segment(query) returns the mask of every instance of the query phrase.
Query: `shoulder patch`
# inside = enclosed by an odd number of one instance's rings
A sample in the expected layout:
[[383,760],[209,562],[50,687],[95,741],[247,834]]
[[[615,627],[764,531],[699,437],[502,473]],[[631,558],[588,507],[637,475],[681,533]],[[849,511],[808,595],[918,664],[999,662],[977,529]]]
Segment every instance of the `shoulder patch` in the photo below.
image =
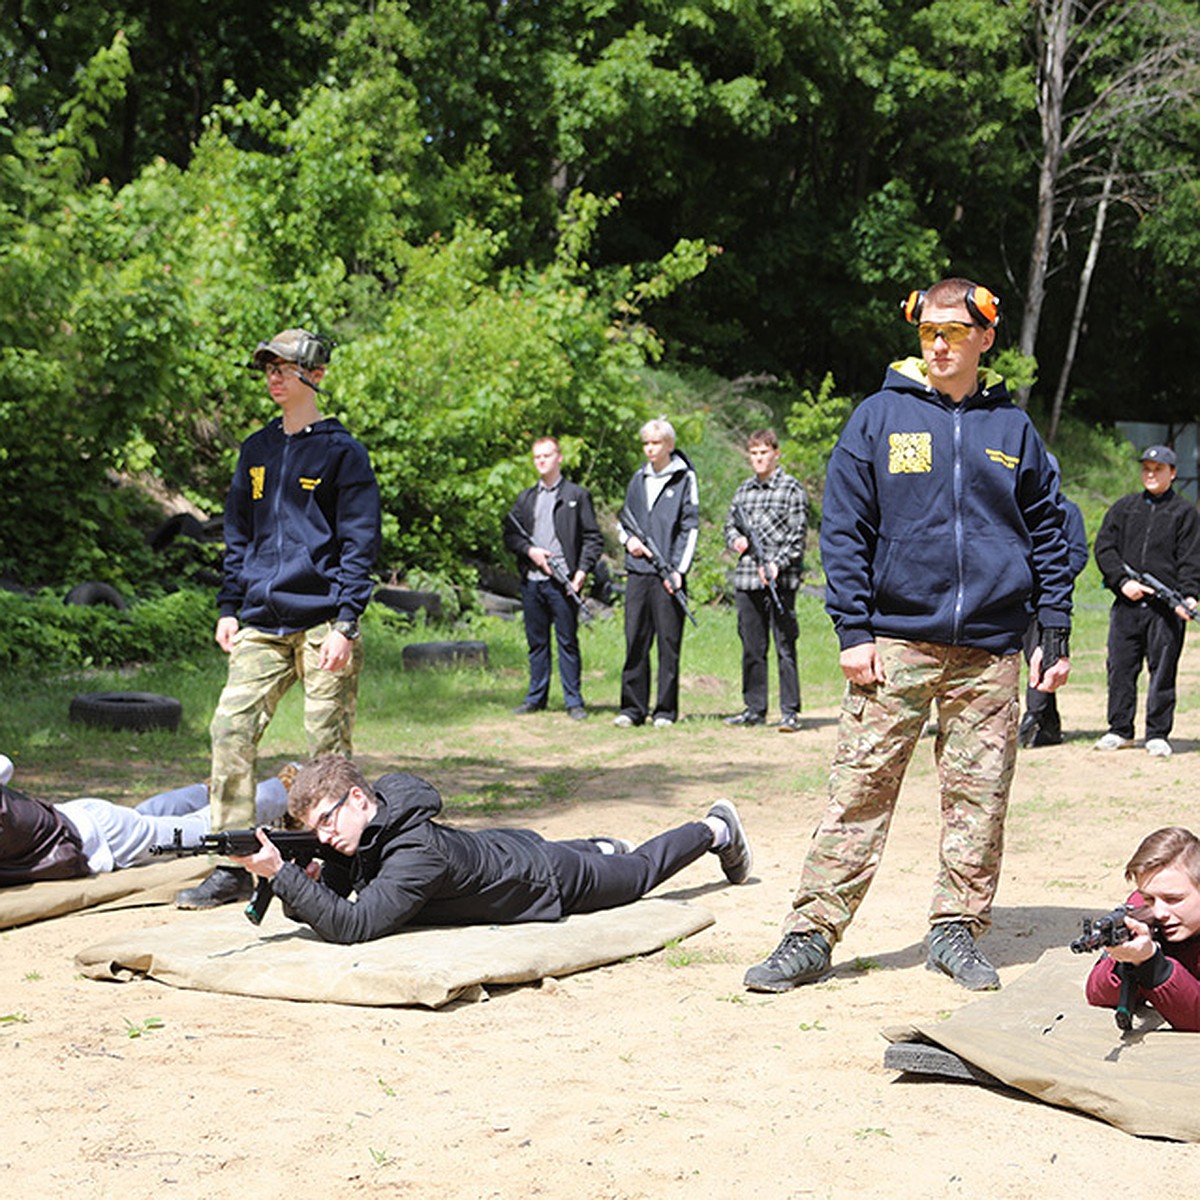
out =
[[1020,461],[1019,457],[1006,454],[1001,451],[993,449],[986,449],[985,453],[990,460],[1011,470],[1015,470]]
[[888,437],[889,451],[888,470],[890,474],[913,473],[929,473],[932,469],[932,433],[926,432],[892,433]]
[[249,475],[251,487],[251,496],[253,500],[261,500],[264,495],[265,476],[266,470],[265,466],[251,466],[249,469]]

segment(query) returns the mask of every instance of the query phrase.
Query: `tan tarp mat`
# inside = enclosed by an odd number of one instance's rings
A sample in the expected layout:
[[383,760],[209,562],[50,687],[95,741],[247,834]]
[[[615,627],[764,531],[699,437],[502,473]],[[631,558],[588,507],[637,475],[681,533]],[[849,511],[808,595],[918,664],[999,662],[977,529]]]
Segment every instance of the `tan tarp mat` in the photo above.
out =
[[575,972],[655,950],[704,929],[715,921],[712,913],[684,902],[646,898],[621,908],[571,917],[555,923],[413,929],[366,943],[342,946],[321,941],[312,931],[285,918],[275,906],[257,929],[236,909],[193,914],[158,927],[127,933],[81,951],[75,960],[89,978],[123,981],[143,975],[177,987],[271,998],[380,1006],[419,1005],[435,1008],[457,999],[483,999],[485,984],[514,984]]
[[1031,969],[1001,991],[962,1008],[944,1022],[883,1031],[890,1041],[926,1040],[943,1047],[1013,1087],[1047,1103],[1091,1114],[1131,1134],[1200,1142],[1200,1033],[1173,1032],[1153,1010],[1143,1008],[1134,1016],[1134,1029],[1124,1035],[1116,1028],[1112,1010],[1088,1006],[1082,986],[1095,958],[1075,955],[1063,948],[1047,951]]
[[206,855],[175,860],[169,860],[84,878],[41,882],[13,887],[0,888],[0,930],[101,905],[113,905],[119,902],[130,905],[168,903],[177,890],[211,873],[212,865]]

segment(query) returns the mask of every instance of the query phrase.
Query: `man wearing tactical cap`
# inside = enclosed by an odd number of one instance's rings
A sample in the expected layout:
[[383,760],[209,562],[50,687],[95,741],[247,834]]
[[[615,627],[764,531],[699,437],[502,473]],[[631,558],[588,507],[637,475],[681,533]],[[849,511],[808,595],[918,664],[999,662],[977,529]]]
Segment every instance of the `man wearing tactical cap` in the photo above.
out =
[[[1186,620],[1195,613],[1200,584],[1200,513],[1171,487],[1176,475],[1176,455],[1169,446],[1153,445],[1140,455],[1143,491],[1122,497],[1106,512],[1093,549],[1106,586],[1114,593],[1107,648],[1108,730],[1095,744],[1095,750],[1110,751],[1133,747],[1138,677],[1144,660],[1149,673],[1146,704],[1146,751],[1157,758],[1171,756],[1170,736],[1175,708],[1177,664],[1183,647]],[[1182,595],[1182,604],[1172,603],[1158,593],[1146,576],[1151,576]]]
[[[243,443],[226,503],[224,579],[218,595],[217,644],[230,656],[228,677],[211,723],[212,755],[210,795],[213,831],[254,825],[256,748],[283,694],[299,679],[305,690],[305,728],[310,756],[329,751],[349,755],[362,659],[359,621],[373,590],[372,572],[380,540],[380,495],[367,453],[336,418],[322,418],[316,400],[332,349],[331,342],[303,329],[286,329],[255,348],[250,368],[264,373],[268,391],[281,413]],[[200,884],[175,895],[180,908],[210,908],[247,897],[253,887],[249,874],[240,867],[220,866]]]

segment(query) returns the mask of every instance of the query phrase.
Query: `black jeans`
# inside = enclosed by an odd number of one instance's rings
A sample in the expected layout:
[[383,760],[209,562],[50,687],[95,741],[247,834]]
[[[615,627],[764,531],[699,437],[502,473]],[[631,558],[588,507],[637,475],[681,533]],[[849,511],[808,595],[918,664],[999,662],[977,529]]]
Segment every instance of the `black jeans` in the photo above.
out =
[[785,716],[800,712],[800,693],[796,649],[795,590],[781,586],[777,589],[785,611],[781,615],[766,588],[755,590],[736,590],[735,597],[739,636],[742,643],[742,687],[744,709],[764,717],[768,708],[768,654],[770,638],[774,638],[778,666],[781,714]]
[[679,668],[684,616],[677,601],[668,593],[657,575],[630,572],[627,577],[625,601],[625,628],[627,652],[621,678],[621,711],[639,724],[645,720],[649,709],[650,679],[650,650],[657,637],[658,663],[657,695],[653,715],[675,720],[678,714]]
[[1108,730],[1124,738],[1133,738],[1137,695],[1137,682],[1144,659],[1149,673],[1146,703],[1146,738],[1167,738],[1171,732],[1175,707],[1177,666],[1184,642],[1185,624],[1172,612],[1148,601],[1134,604],[1118,599],[1111,608],[1107,663],[1108,689]]
[[632,903],[659,884],[693,862],[712,846],[712,832],[705,822],[692,822],[655,836],[628,854],[603,854],[594,843],[583,841],[548,842],[543,848],[550,860],[561,889],[563,910],[566,914],[598,911]]

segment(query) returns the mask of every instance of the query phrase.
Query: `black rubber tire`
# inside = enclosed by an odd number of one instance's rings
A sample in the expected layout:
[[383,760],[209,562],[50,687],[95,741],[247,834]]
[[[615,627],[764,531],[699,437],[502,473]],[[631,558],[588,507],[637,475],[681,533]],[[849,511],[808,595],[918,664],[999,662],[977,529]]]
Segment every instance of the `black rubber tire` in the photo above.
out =
[[92,726],[127,731],[143,731],[159,729],[174,731],[178,729],[182,715],[182,704],[178,699],[160,694],[132,692],[97,692],[75,695],[70,704],[70,720]]
[[377,585],[371,599],[396,611],[404,613],[413,613],[424,610],[430,620],[440,620],[443,615],[443,606],[441,597],[437,592],[418,591],[387,585]]
[[122,595],[112,585],[99,581],[86,581],[73,587],[64,598],[64,603],[70,605],[89,606],[106,605],[118,610],[127,610],[127,603]]
[[402,662],[406,669],[442,666],[488,666],[488,648],[485,642],[478,640],[460,640],[409,644],[402,649]]

